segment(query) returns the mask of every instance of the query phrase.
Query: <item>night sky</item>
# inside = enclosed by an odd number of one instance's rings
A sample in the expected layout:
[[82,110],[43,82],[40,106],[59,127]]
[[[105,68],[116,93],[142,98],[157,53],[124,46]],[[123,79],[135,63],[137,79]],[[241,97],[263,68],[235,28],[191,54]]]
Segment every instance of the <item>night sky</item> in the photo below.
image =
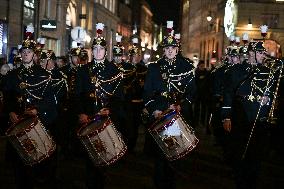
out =
[[180,13],[179,14],[180,6],[180,1],[182,0],[146,0],[149,4],[151,7],[152,11],[154,15],[153,18],[156,23],[166,25],[166,21],[169,20],[175,21],[174,22],[174,29],[177,28],[178,28]]

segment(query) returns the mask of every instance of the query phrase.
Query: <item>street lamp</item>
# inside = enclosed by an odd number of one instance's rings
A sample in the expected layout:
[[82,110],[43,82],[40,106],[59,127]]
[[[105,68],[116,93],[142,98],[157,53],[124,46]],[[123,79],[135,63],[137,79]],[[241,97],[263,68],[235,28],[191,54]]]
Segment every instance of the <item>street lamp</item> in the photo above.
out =
[[252,29],[252,25],[251,18],[249,16],[248,23],[248,29]]
[[211,10],[206,18],[209,23],[212,19],[211,12]]

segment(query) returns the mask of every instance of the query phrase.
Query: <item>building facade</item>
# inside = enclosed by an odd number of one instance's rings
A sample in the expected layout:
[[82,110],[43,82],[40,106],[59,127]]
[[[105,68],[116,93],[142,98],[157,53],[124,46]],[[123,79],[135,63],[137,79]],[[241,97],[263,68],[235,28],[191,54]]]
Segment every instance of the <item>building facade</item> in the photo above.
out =
[[132,4],[132,15],[133,29],[134,29],[133,33],[135,33],[139,36],[140,40],[142,55],[151,56],[153,55],[153,49],[155,49],[155,46],[154,41],[156,41],[154,33],[155,32],[153,18],[153,13],[152,13],[150,5],[144,0],[140,0],[138,1],[133,1]]
[[229,43],[228,38],[232,35],[242,37],[242,33],[248,33],[251,40],[264,40],[260,34],[259,26],[265,24],[269,26],[268,34],[265,39],[265,46],[270,54],[278,57],[282,56],[282,52],[284,47],[284,26],[283,28],[284,20],[284,6],[283,2],[272,0],[219,0],[215,1],[209,0],[182,0],[182,47],[185,55],[191,58],[196,58],[205,60],[209,68],[212,62],[214,64],[215,59],[220,60],[225,48]]
[[[1,57],[7,57],[11,48],[20,44],[24,36],[25,28],[28,24],[32,23],[35,28],[35,39],[39,37],[47,38],[45,48],[54,50],[57,56],[66,54],[72,46],[71,32],[73,28],[79,26],[86,30],[87,35],[83,43],[86,48],[89,48],[92,40],[96,35],[95,28],[97,22],[101,22],[105,24],[104,36],[108,42],[108,51],[111,52],[112,47],[116,32],[117,32],[118,19],[117,14],[118,4],[118,0],[0,0],[0,41],[1,39],[0,46],[1,47],[0,54]],[[111,53],[108,53],[108,58],[111,58]]]
[[0,35],[1,40],[0,45],[1,50],[0,55],[3,58],[8,56],[12,47],[17,48],[18,44],[20,44],[24,36],[25,27],[31,22],[37,29],[38,25],[38,10],[39,4],[37,0],[1,0],[0,3]]

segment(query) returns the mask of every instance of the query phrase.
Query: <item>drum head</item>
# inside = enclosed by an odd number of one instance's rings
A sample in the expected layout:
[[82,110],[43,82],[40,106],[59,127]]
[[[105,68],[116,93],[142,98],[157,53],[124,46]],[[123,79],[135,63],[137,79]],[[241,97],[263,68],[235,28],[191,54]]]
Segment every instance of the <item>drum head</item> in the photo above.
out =
[[108,117],[100,117],[99,119],[95,119],[90,122],[85,128],[81,129],[81,131],[79,133],[80,136],[85,136],[89,134],[94,132],[94,131],[98,130],[104,126],[104,124],[108,119]]
[[172,120],[175,115],[177,114],[176,111],[170,111],[169,113],[167,112],[164,116],[154,123],[153,128],[152,126],[152,130],[157,130],[165,125]]
[[32,127],[36,125],[37,123],[37,119],[34,117],[28,117],[26,118],[25,118],[18,122],[10,131],[11,132],[7,134],[11,135],[15,135],[19,133],[32,126]]

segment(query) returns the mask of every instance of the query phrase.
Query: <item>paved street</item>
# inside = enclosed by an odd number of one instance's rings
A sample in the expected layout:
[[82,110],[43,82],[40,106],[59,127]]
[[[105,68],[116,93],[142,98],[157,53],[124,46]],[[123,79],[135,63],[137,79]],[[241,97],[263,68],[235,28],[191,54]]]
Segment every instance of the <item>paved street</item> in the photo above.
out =
[[[196,132],[200,140],[198,147],[195,152],[191,153],[186,160],[183,161],[184,165],[178,173],[178,189],[234,189],[230,168],[223,162],[221,148],[215,145],[214,136],[205,134],[205,129],[199,127]],[[154,189],[152,181],[153,167],[154,169],[153,159],[142,152],[144,141],[144,129],[141,127],[140,132],[138,145],[136,149],[136,155],[128,154],[116,165],[108,168],[107,173],[106,189],[116,189],[120,188],[125,189]],[[83,159],[77,158],[64,158],[60,157],[58,161],[59,165],[57,173],[57,176],[60,188],[73,189],[85,189],[84,180],[85,169]],[[284,177],[283,179],[284,163],[274,154],[272,153],[267,155],[267,161],[264,162],[264,166],[259,183],[259,189],[269,188],[276,189],[284,188]],[[0,140],[0,185],[0,189],[14,189],[14,178],[12,172],[11,165],[4,162],[5,141],[3,137]],[[46,187],[38,187],[42,189]]]

